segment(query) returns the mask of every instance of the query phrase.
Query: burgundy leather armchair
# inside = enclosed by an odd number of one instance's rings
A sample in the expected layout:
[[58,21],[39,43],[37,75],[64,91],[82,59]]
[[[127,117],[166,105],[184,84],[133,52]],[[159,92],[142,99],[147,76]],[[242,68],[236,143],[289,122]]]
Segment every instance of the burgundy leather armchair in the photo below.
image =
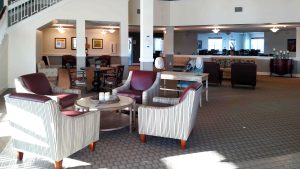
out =
[[45,75],[46,74],[40,73],[32,73],[34,74],[29,74],[21,76],[15,79],[15,85],[17,94],[18,93],[29,93],[41,95],[45,95],[56,101],[60,104],[61,108],[65,108],[73,105],[77,99],[81,97],[81,91],[77,89],[63,89],[56,86],[51,85]]
[[128,78],[125,83],[121,86],[112,90],[113,94],[114,94],[131,97],[131,98],[135,99],[136,103],[139,104],[143,104],[147,105],[147,104],[152,102],[152,98],[159,95],[160,81],[160,74],[159,72],[147,71],[133,70],[135,71],[130,71],[129,74]]
[[236,84],[241,85],[251,85],[253,88],[254,89],[256,85],[257,66],[257,65],[253,63],[233,63],[231,66],[231,83],[233,88]]
[[223,72],[224,71],[220,70],[220,64],[219,64],[215,62],[204,62],[204,73],[209,73],[209,76],[208,83],[218,84],[220,85],[222,84],[223,76]]

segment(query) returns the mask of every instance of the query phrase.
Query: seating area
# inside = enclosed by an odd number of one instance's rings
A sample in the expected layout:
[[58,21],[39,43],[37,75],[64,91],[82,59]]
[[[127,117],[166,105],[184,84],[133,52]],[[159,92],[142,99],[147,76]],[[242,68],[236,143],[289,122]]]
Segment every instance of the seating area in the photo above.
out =
[[243,1],[212,0],[208,1],[192,0],[93,0],[86,1],[75,0],[0,0],[0,169],[201,169],[300,169],[300,67],[300,39],[299,0],[292,0],[288,3],[283,0],[279,0],[274,3],[259,0]]

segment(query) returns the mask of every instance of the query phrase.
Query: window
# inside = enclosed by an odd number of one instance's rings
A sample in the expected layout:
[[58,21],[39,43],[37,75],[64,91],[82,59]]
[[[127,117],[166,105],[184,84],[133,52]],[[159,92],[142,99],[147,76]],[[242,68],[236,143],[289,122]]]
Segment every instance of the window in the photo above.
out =
[[217,50],[222,51],[222,38],[209,38],[208,41],[208,50],[214,49]]
[[251,41],[251,49],[260,50],[261,53],[265,52],[264,51],[264,38],[252,38]]
[[162,38],[154,38],[154,51],[163,51],[163,47],[164,41]]

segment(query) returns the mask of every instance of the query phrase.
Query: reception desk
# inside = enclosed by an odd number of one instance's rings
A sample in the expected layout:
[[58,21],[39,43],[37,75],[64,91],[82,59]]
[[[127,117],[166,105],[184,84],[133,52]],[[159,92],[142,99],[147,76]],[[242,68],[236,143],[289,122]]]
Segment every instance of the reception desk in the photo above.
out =
[[[184,58],[191,58],[202,57],[203,59],[203,61],[211,61],[216,58],[225,59],[246,59],[254,60],[257,65],[257,74],[260,75],[270,75],[270,60],[274,58],[273,57],[263,56],[227,56],[209,55],[174,55],[174,58],[172,59],[177,60],[177,59],[185,61],[188,59],[181,59]],[[298,67],[300,68],[300,59],[293,59],[294,63],[293,75],[297,77],[300,77],[300,69],[298,69],[296,68]],[[174,63],[177,63],[175,60]],[[181,64],[183,64],[182,62]]]

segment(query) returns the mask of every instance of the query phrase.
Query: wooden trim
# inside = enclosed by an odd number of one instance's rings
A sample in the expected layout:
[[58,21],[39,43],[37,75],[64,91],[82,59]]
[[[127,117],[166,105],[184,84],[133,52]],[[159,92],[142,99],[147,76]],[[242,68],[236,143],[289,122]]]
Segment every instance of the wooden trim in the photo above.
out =
[[144,134],[140,134],[140,139],[141,143],[145,143],[146,141],[146,135]]
[[17,159],[21,161],[22,161],[24,153],[23,152],[19,152],[18,150],[17,155]]
[[186,140],[180,140],[181,144],[181,149],[184,150],[186,149]]
[[1,11],[0,14],[0,20],[1,20],[7,8],[7,6],[4,6]]
[[97,142],[94,142],[90,144],[89,147],[89,148],[91,152],[95,151],[96,143]]
[[55,169],[62,169],[62,166],[63,160],[59,161],[55,161]]

